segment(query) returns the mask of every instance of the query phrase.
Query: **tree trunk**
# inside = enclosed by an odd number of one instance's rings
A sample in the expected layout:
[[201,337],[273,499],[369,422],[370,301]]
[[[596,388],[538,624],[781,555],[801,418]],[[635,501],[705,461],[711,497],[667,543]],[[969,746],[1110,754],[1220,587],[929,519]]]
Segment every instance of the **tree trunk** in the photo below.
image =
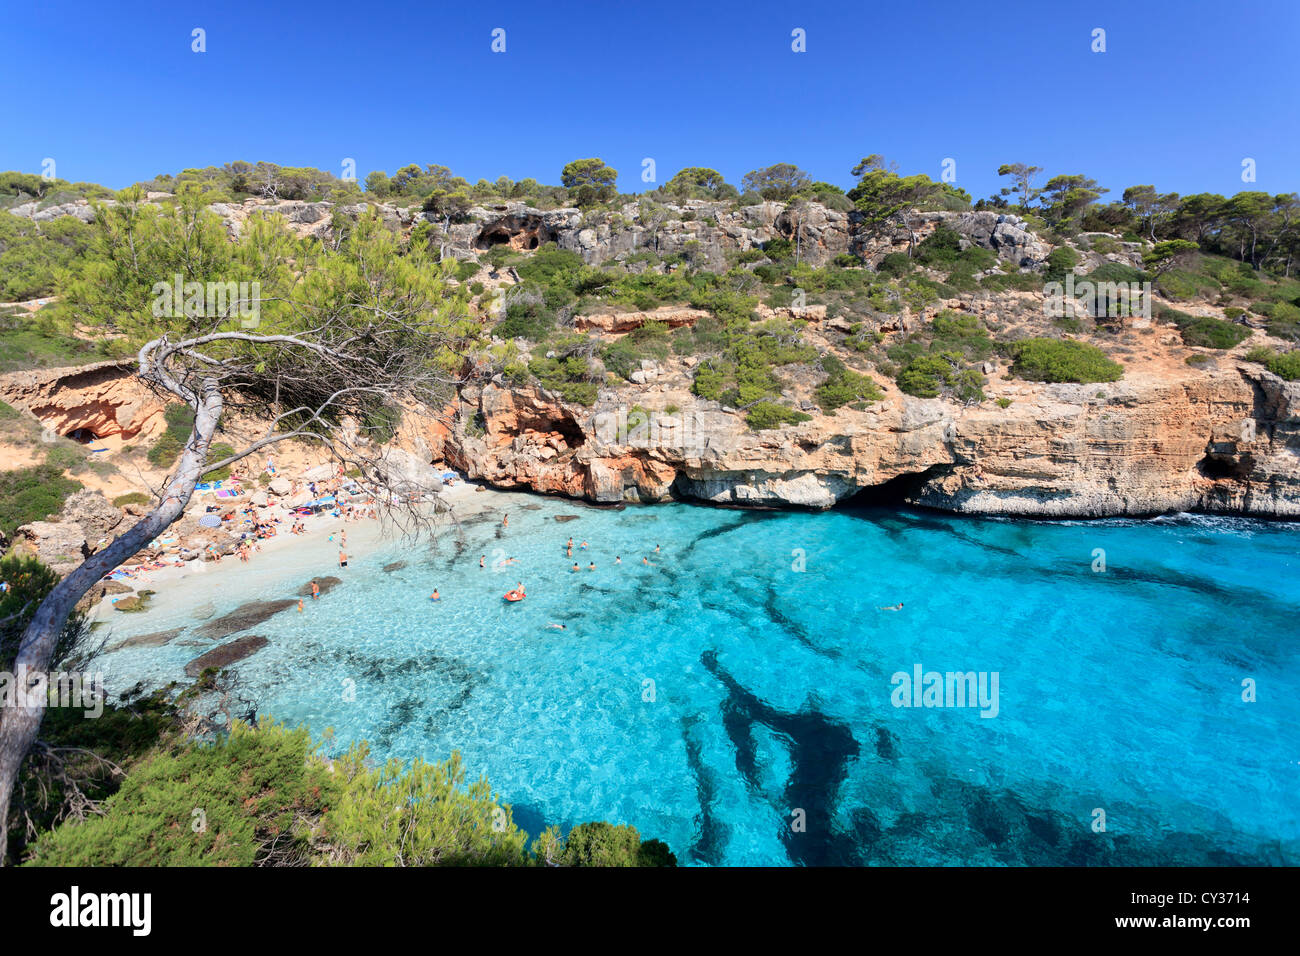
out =
[[[14,666],[16,674],[24,669],[28,675],[41,675],[49,670],[58,634],[75,605],[100,579],[155,538],[182,514],[201,475],[208,449],[223,409],[222,395],[215,380],[205,380],[202,392],[195,400],[195,422],[179,466],[162,503],[104,549],[86,560],[55,587],[39,606],[24,632]],[[5,862],[12,792],[25,757],[37,737],[44,714],[45,699],[37,706],[0,707],[0,866]]]

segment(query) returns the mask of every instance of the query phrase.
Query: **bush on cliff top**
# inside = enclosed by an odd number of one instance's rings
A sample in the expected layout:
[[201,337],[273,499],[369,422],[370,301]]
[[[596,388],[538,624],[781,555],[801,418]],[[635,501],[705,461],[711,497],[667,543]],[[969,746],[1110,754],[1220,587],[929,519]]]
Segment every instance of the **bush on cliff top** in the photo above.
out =
[[846,404],[853,402],[873,402],[884,398],[884,394],[874,380],[867,376],[850,370],[836,357],[828,355],[822,358],[821,364],[828,374],[827,379],[815,389],[816,401],[823,411],[829,414]]
[[1123,375],[1123,367],[1107,357],[1101,349],[1083,342],[1045,338],[1031,338],[1012,343],[1009,349],[1014,360],[1011,370],[1013,374],[1028,381],[1087,383],[1116,381]]
[[810,420],[811,416],[805,413],[771,401],[760,401],[750,407],[746,417],[746,421],[750,428],[756,431],[775,428],[785,424],[796,424]]

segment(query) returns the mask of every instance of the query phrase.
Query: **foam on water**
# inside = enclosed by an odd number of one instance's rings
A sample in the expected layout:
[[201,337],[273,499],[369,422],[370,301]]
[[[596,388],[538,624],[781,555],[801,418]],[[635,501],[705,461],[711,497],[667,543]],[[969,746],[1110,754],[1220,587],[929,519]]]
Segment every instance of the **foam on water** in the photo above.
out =
[[[683,862],[718,864],[1296,863],[1300,832],[1300,672],[1295,624],[1300,598],[1297,526],[1181,517],[1165,520],[1054,523],[963,518],[918,512],[753,513],[671,505],[604,511],[549,499],[512,496],[508,531],[486,514],[430,544],[394,543],[365,554],[340,573],[323,547],[315,574],[341,574],[346,582],[299,614],[291,609],[252,629],[272,643],[239,666],[263,714],[336,732],[339,744],[365,737],[381,756],[445,758],[454,748],[502,794],[526,829],[598,819],[636,824],[644,836],[665,839]],[[978,708],[896,708],[891,677],[916,666],[939,672],[998,672],[999,714],[983,719]],[[110,688],[175,679],[202,647],[180,645],[184,635],[165,647],[125,649],[105,656]],[[252,600],[283,597],[302,581],[301,557],[292,577],[246,566],[212,593],[218,615]],[[114,616],[114,638],[197,624],[176,601],[137,617]],[[581,566],[594,559],[599,570],[571,572],[563,543],[572,534]],[[501,598],[520,579],[530,596],[512,605]],[[1243,679],[1256,682],[1258,701],[1242,702]],[[1094,832],[1097,809],[1105,812],[1106,831]],[[1097,548],[1105,551],[1105,571],[1094,571]],[[347,680],[355,683],[356,701],[343,700]]]

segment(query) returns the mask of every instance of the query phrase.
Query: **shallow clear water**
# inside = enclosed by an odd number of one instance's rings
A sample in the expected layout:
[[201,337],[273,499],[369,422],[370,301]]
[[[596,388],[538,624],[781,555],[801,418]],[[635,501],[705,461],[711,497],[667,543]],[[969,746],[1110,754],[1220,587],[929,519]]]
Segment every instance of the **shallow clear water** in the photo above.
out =
[[[629,823],[669,844],[682,862],[715,864],[1300,863],[1300,573],[1300,526],[1206,518],[1064,523],[972,519],[916,512],[751,513],[672,505],[601,511],[555,499],[511,497],[509,530],[488,514],[430,544],[396,543],[338,572],[324,546],[318,574],[341,574],[346,582],[299,614],[290,609],[251,629],[272,644],[239,666],[265,715],[335,730],[340,743],[366,737],[381,756],[442,758],[459,748],[472,772],[483,771],[526,829],[598,819]],[[998,674],[997,716],[981,717],[980,707],[894,707],[892,674],[922,670]],[[174,678],[201,649],[173,644],[107,654],[109,687]],[[222,592],[218,614],[254,599],[285,597],[293,588],[251,565]],[[196,623],[184,612],[162,608],[114,626],[115,637]],[[563,542],[572,534],[582,566],[594,558],[599,570],[570,573]],[[500,596],[522,578],[529,597],[509,605]],[[1254,680],[1256,702],[1242,701],[1245,679]],[[491,565],[511,555],[519,563],[496,572]]]

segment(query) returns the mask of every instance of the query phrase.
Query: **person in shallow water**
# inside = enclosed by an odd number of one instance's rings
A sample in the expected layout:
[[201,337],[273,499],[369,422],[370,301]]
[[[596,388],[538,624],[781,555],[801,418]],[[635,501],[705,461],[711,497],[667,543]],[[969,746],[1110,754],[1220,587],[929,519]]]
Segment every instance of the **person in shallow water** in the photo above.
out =
[[485,555],[481,555],[480,559],[480,563],[479,565],[481,569],[485,567]]
[[878,607],[878,610],[886,610],[897,611],[903,609],[903,602],[900,601],[897,605],[890,606]]
[[617,565],[621,565],[621,558],[620,556],[616,556],[615,563]]
[[435,588],[429,598],[429,600],[434,601],[440,601],[441,599],[440,595],[437,588]]
[[576,572],[580,570],[579,563],[575,562],[572,567],[571,571]]
[[547,625],[549,629],[566,629],[566,625],[560,623],[552,622]]
[[596,566],[593,560],[590,564],[589,562],[588,570],[590,571],[594,571],[596,570]]
[[311,595],[313,600],[317,599],[320,593],[320,589],[318,583],[314,580],[312,580],[311,585]]

